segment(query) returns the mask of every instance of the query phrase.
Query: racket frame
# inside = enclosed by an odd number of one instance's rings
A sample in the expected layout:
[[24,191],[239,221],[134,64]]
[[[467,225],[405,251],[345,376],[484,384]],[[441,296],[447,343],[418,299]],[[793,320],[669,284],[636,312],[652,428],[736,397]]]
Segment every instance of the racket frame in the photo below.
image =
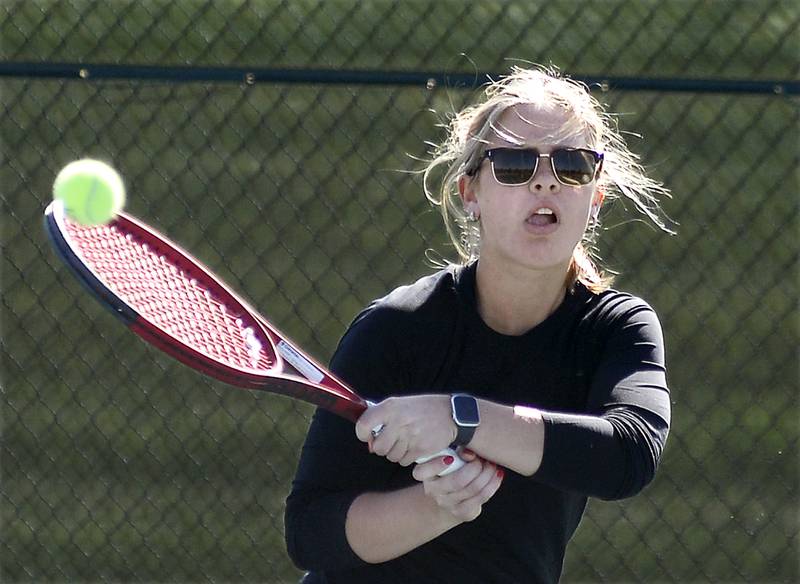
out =
[[[66,224],[66,214],[62,201],[53,201],[47,208],[44,215],[45,229],[57,252],[84,287],[131,330],[150,344],[190,367],[231,385],[281,394],[314,404],[353,422],[371,405],[299,348],[215,276],[213,272],[168,238],[130,215],[120,212],[105,228],[115,226],[122,232],[144,240],[156,251],[160,248],[176,265],[187,267],[190,274],[202,273],[210,284],[210,292],[231,301],[237,309],[239,318],[245,318],[247,326],[254,327],[272,347],[275,364],[269,371],[230,366],[185,343],[140,314],[115,293],[88,265],[78,246],[71,244]],[[454,462],[439,474],[443,476],[461,468],[465,463],[453,449],[448,448],[436,454],[418,459],[418,463],[426,462],[438,456],[454,456]],[[302,370],[310,371],[316,381],[309,378]],[[381,432],[381,425],[372,431]]]
[[[246,325],[256,330],[259,337],[270,343],[275,363],[268,373],[264,370],[230,366],[173,336],[166,330],[142,316],[111,289],[109,285],[89,267],[78,246],[72,244],[67,227],[65,210],[61,201],[53,201],[47,208],[44,216],[45,228],[55,249],[83,286],[131,330],[144,340],[188,366],[230,385],[282,394],[314,404],[352,421],[356,421],[367,407],[367,402],[298,347],[215,276],[213,272],[168,238],[125,213],[119,213],[115,219],[103,228],[114,227],[147,243],[155,253],[163,253],[169,257],[171,263],[191,274],[203,273],[211,295],[225,299],[227,305],[233,304]],[[299,371],[305,368],[316,371],[315,382]],[[297,365],[293,365],[283,357],[288,353]]]

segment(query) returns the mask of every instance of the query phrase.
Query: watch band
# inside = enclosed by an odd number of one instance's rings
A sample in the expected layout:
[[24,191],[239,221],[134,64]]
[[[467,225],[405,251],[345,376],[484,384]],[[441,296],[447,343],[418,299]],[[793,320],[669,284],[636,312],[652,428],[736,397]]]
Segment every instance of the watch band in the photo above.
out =
[[451,448],[456,448],[462,446],[466,446],[472,439],[474,435],[476,429],[475,427],[461,426],[456,424],[457,431],[457,435],[455,440],[451,446]]
[[451,447],[455,448],[461,446],[465,446],[471,441],[480,422],[479,412],[476,398],[467,394],[453,394],[451,397],[451,403],[452,417],[457,429],[457,436]]

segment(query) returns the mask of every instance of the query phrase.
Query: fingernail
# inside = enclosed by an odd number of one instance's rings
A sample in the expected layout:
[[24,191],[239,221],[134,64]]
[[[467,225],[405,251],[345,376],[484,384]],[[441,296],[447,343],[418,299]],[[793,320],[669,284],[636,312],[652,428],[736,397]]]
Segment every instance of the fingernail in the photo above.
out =
[[371,441],[367,443],[369,452],[372,453],[373,453],[373,448],[372,443]]
[[450,465],[454,462],[454,457],[449,455],[447,457],[446,455],[443,459],[444,464],[449,466]]
[[504,470],[502,469],[498,469],[496,474],[498,475],[496,476],[502,480],[504,477]]
[[468,449],[464,449],[463,453],[469,456],[474,456],[475,454],[474,452]]

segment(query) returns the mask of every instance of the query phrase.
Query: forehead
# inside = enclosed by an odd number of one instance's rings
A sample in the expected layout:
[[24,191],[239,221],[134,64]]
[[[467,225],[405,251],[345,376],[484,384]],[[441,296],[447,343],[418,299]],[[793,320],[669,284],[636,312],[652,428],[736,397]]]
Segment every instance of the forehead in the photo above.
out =
[[588,139],[585,129],[578,118],[572,111],[558,105],[540,106],[532,104],[518,104],[506,110],[500,117],[494,129],[491,141],[493,146],[543,146],[552,145],[578,147],[586,147]]

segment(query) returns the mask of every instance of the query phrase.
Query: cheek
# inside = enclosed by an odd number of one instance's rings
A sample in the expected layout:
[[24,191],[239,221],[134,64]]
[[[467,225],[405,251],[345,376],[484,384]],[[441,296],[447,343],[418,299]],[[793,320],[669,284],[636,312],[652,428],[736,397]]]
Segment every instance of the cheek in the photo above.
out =
[[[507,191],[508,187],[504,187],[495,183],[493,178],[489,175],[488,180],[485,173],[480,174],[481,179],[475,192],[476,198],[480,212],[481,222],[488,225],[501,224],[514,214],[515,191]],[[487,182],[490,184],[483,184]]]
[[500,237],[511,234],[513,225],[521,225],[527,208],[525,203],[520,201],[519,197],[515,197],[513,192],[504,197],[502,192],[497,196],[485,197],[480,205],[481,217],[482,226],[495,237]]
[[591,215],[593,208],[593,190],[588,188],[585,192],[577,193],[575,198],[569,206],[569,216],[571,220],[584,226],[584,229]]
[[508,231],[508,227],[502,213],[491,205],[481,205],[480,226],[482,238],[487,239],[497,239],[499,235]]

